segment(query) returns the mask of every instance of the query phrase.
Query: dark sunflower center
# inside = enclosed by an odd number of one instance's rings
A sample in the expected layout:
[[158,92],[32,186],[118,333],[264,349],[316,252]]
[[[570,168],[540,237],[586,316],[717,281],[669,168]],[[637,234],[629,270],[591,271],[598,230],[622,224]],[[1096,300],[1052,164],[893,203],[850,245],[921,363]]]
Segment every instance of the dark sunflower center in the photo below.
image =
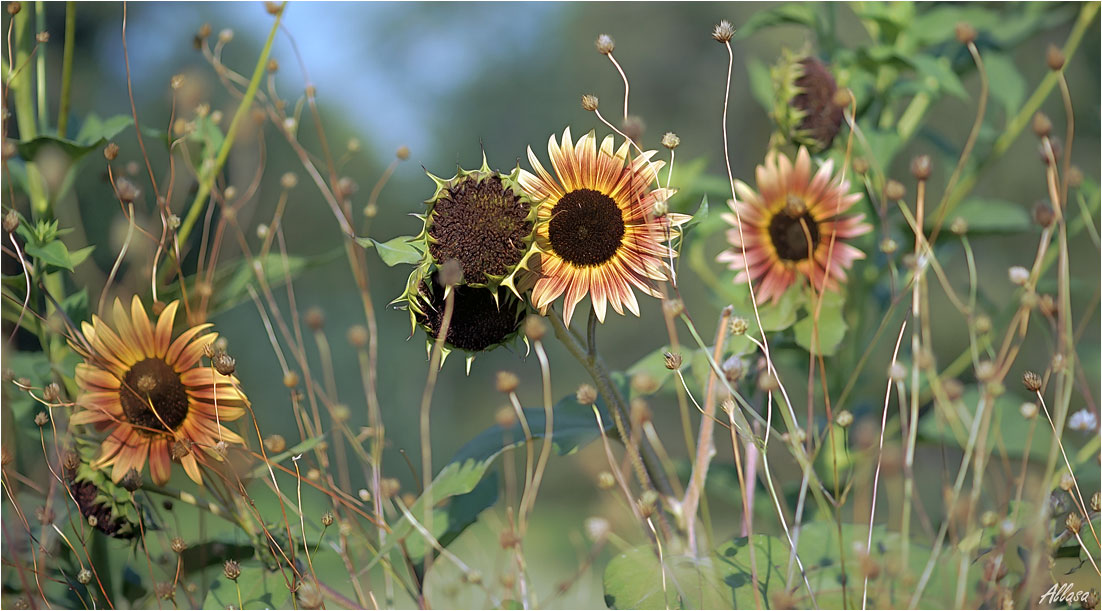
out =
[[119,392],[120,402],[128,422],[147,433],[151,430],[167,431],[176,429],[186,418],[188,411],[188,397],[186,388],[173,368],[159,358],[149,358],[135,364],[125,375]]
[[[453,288],[455,292],[453,311],[446,338],[447,343],[456,348],[472,352],[479,352],[504,341],[518,329],[524,317],[523,311],[518,311],[516,299],[505,289],[498,289],[498,304],[489,289],[459,285]],[[424,308],[426,314],[416,317],[432,338],[437,336],[442,325],[446,306],[443,287],[438,284],[434,273],[431,291],[428,282],[422,283],[421,291],[429,300],[428,306]]]
[[794,81],[800,92],[791,101],[792,106],[806,113],[798,127],[809,132],[819,148],[825,149],[830,146],[841,127],[843,119],[843,108],[835,103],[835,95],[837,91],[837,85],[828,67],[816,58],[806,58],[801,61],[802,75]]
[[453,187],[434,204],[429,234],[432,239],[429,246],[430,252],[437,262],[455,258],[462,264],[464,281],[474,284],[486,284],[488,276],[502,277],[524,256],[524,240],[532,231],[532,222],[528,219],[530,207],[495,175],[479,180],[472,176]]
[[621,245],[626,230],[621,209],[611,197],[592,189],[579,189],[568,193],[554,206],[548,229],[549,242],[554,252],[566,262],[579,267],[602,265],[613,257]]
[[806,205],[796,205],[795,201],[789,201],[783,210],[774,215],[769,225],[769,231],[770,237],[779,257],[784,260],[793,262],[808,259],[810,254],[819,243],[820,235],[818,224],[807,210]]

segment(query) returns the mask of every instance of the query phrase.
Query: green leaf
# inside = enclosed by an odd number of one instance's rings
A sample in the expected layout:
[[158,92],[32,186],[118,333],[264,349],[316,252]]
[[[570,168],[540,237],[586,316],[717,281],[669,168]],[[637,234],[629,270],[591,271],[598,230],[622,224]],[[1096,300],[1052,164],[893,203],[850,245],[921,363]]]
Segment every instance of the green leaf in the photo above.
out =
[[45,146],[52,145],[58,147],[73,161],[78,160],[87,154],[103,146],[112,138],[132,124],[132,118],[127,115],[119,115],[103,121],[93,114],[87,117],[76,138],[72,140],[51,136],[40,136],[28,141],[20,142],[18,146],[19,155],[25,160],[33,160]]
[[[951,219],[946,220],[950,223],[958,217],[966,221],[968,233],[1011,233],[1031,230],[1033,225],[1030,213],[1022,205],[999,199],[973,197],[963,202],[953,211]],[[927,225],[928,230],[934,229],[932,220]]]
[[[468,494],[475,490],[496,458],[505,450],[525,443],[525,433],[518,421],[506,430],[495,424],[464,445],[436,476],[428,489],[435,506],[450,498]],[[553,447],[559,455],[569,454],[596,438],[599,433],[592,406],[578,404],[575,396],[571,395],[559,401],[553,408]],[[442,515],[439,507],[434,508],[432,533],[437,539],[446,535],[454,539],[486,505],[475,511],[470,510],[484,504],[485,494],[480,494],[475,498],[451,501],[469,504],[457,509],[454,515],[448,515],[438,522],[435,518]],[[399,541],[406,540],[407,550],[417,540],[422,538],[406,517],[394,524],[391,532],[370,565],[372,566],[392,551]],[[533,439],[543,439],[545,432],[545,410],[528,408],[523,411]],[[409,509],[410,515],[421,522],[427,497],[424,493]],[[605,429],[610,430],[613,425],[601,398],[596,404],[601,413]],[[422,539],[417,547],[423,555],[424,543]],[[457,526],[466,520],[461,529]]]
[[925,82],[929,89],[947,93],[963,100],[967,100],[969,96],[959,78],[953,70],[947,57],[935,57],[923,54],[919,54],[908,58],[918,73],[925,78]]
[[[806,302],[805,291],[794,284],[781,297],[777,302],[768,301],[757,306],[762,328],[767,332],[785,330],[796,321],[798,308]],[[719,283],[721,297],[733,306],[735,315],[749,320],[749,333],[757,338],[760,334],[748,285],[744,283],[734,284],[731,279],[736,272],[724,276],[727,280]]]
[[814,315],[816,307],[816,298],[811,298],[806,306],[809,314],[795,324],[794,329],[796,342],[802,347],[815,354],[821,354],[827,356],[833,355],[837,350],[848,328],[843,312],[844,298],[843,294],[830,291],[825,291],[822,297],[817,328],[814,319]]
[[356,238],[357,243],[366,248],[374,247],[385,264],[391,267],[401,264],[417,264],[424,255],[420,241],[413,237],[407,236],[400,236],[384,242],[379,242],[371,238]]
[[[227,609],[231,607],[248,609],[265,608],[291,608],[291,593],[288,587],[288,580],[293,579],[293,575],[270,570],[256,559],[240,563],[241,574],[236,584],[223,578],[217,579],[212,582],[203,602],[203,609]],[[240,602],[237,596],[240,588]]]
[[86,259],[94,247],[90,246],[71,254],[63,243],[59,240],[54,240],[41,245],[26,243],[24,251],[31,257],[51,266],[72,271],[75,266]]
[[746,38],[757,31],[765,28],[783,24],[791,24],[802,25],[810,28],[815,26],[817,22],[817,6],[813,4],[797,3],[786,3],[767,10],[756,12],[742,24],[736,26],[735,40]]
[[696,559],[686,555],[680,555],[664,558],[665,562],[660,563],[655,549],[649,546],[642,546],[621,553],[610,562],[604,573],[604,602],[609,609],[703,609],[748,608],[752,605],[731,607],[730,597],[731,587],[721,580],[710,557]]
[[1025,99],[1026,91],[1026,83],[1013,60],[1006,54],[990,52],[984,55],[983,61],[989,81],[992,85],[989,90],[992,97],[1002,105],[1008,118],[1017,113]]

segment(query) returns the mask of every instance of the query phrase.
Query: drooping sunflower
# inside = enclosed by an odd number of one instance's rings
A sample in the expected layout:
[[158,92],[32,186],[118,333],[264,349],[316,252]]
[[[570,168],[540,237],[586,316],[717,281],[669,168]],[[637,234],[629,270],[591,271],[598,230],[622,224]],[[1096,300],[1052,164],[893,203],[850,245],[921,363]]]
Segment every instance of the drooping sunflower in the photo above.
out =
[[738,199],[728,202],[733,211],[722,216],[733,227],[726,232],[731,247],[716,257],[736,272],[735,283],[753,281],[758,302],[775,301],[801,276],[809,278],[816,290],[836,288],[854,262],[865,257],[864,253],[845,241],[872,231],[872,226],[864,222],[864,214],[842,215],[863,197],[858,193],[849,193],[849,182],[833,177],[833,163],[829,159],[813,175],[810,155],[806,147],[800,147],[794,165],[784,154],[772,151],[756,170],[757,192],[741,181],[734,183]]
[[605,137],[598,150],[592,130],[573,144],[570,129],[565,128],[560,145],[552,134],[548,146],[549,157],[557,178],[547,172],[529,146],[527,155],[536,174],[521,170],[519,183],[537,205],[537,225],[534,251],[538,252],[540,276],[533,288],[532,303],[543,314],[553,301],[565,293],[564,319],[568,325],[578,303],[588,294],[598,319],[603,322],[608,304],[622,316],[625,308],[638,316],[639,308],[633,289],[658,297],[654,282],[667,280],[668,262],[676,253],[669,245],[689,216],[675,213],[659,214],[655,207],[673,194],[673,189],[651,188],[664,161],[650,161],[656,151],[648,151],[629,161],[629,142],[614,150],[614,136]]
[[844,107],[838,104],[838,87],[829,67],[817,58],[806,53],[796,53],[786,50],[772,72],[774,82],[775,98],[772,116],[777,126],[780,137],[795,144],[807,146],[815,153],[829,148],[842,127],[844,116]]
[[117,483],[132,469],[141,474],[148,459],[153,482],[161,485],[169,480],[172,458],[179,459],[189,477],[198,484],[203,483],[195,451],[203,450],[216,460],[221,457],[214,449],[217,443],[244,444],[243,438],[221,424],[239,419],[243,414],[244,395],[235,376],[220,374],[213,366],[200,363],[207,347],[217,339],[217,332],[203,333],[213,325],[206,323],[189,328],[173,339],[173,325],[179,302],[168,303],[153,324],[147,315],[141,300],[135,295],[128,313],[118,298],[113,305],[113,327],[94,314],[91,323],[84,322],[81,328],[88,345],[72,344],[86,361],[76,366],[76,382],[81,390],[71,425],[94,424],[98,429],[111,431],[100,447],[100,453],[91,466],[97,469],[111,467],[111,479]]
[[462,273],[460,283],[456,285],[454,309],[445,341],[445,354],[456,348],[468,353],[467,365],[469,369],[472,355],[506,343],[517,336],[525,308],[520,296],[531,285],[531,275],[522,265],[530,249],[534,233],[535,215],[531,202],[517,184],[518,168],[508,175],[491,170],[484,155],[482,167],[474,170],[459,169],[453,178],[445,179],[429,174],[437,189],[426,203],[428,210],[423,216],[424,229],[415,241],[424,254],[410,276],[404,294],[395,301],[408,307],[413,327],[420,326],[425,329],[430,350],[440,330],[444,312],[446,291],[437,280],[440,267],[450,260],[456,261]]

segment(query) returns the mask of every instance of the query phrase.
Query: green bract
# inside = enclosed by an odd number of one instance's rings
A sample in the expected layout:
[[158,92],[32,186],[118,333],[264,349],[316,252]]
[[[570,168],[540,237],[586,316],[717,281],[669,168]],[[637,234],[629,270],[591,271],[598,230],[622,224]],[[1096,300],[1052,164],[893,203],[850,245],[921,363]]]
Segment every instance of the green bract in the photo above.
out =
[[528,197],[524,195],[517,183],[519,167],[507,175],[491,170],[484,155],[481,167],[474,170],[459,169],[450,180],[427,174],[437,187],[432,197],[425,202],[429,210],[419,216],[424,222],[423,230],[412,242],[424,253],[408,279],[406,289],[398,301],[408,305],[413,326],[423,326],[432,341],[440,331],[448,290],[437,282],[437,271],[447,261],[455,259],[462,270],[462,280],[455,288],[455,304],[446,339],[446,348],[476,353],[501,345],[516,336],[526,309],[522,295],[531,276],[525,265],[532,250],[536,213]]

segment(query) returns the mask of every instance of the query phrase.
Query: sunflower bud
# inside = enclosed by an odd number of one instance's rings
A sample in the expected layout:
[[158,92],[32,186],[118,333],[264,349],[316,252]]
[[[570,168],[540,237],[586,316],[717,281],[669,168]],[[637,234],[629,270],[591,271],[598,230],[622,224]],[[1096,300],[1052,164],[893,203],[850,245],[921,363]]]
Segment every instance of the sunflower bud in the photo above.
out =
[[790,142],[806,146],[815,153],[830,147],[842,127],[844,116],[844,108],[849,104],[851,96],[847,91],[839,90],[829,67],[815,57],[786,52],[772,71],[775,97],[772,115],[780,134]]

